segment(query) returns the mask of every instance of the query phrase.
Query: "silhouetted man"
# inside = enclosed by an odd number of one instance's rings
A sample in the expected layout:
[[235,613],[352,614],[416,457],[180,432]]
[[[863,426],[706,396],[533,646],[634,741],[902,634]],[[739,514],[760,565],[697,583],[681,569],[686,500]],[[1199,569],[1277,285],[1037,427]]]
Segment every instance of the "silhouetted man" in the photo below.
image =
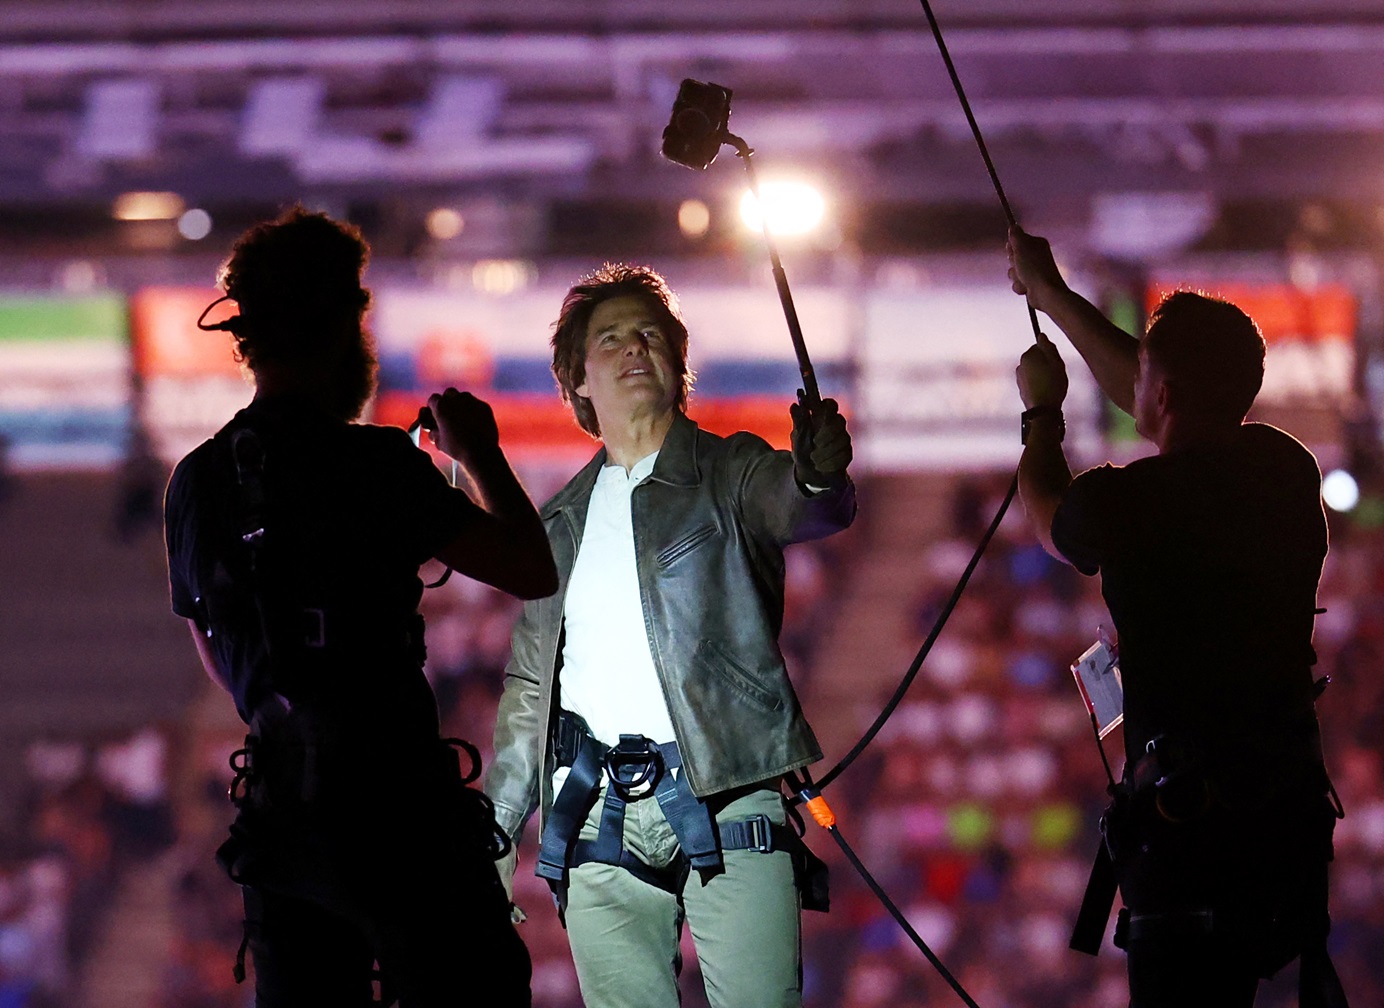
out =
[[561,581],[554,597],[528,604],[515,630],[487,786],[501,826],[514,840],[531,814],[541,806],[543,827],[535,860],[560,899],[583,998],[588,1008],[677,1008],[682,921],[690,925],[710,1003],[717,1008],[785,1008],[801,1004],[799,879],[807,877],[809,857],[786,822],[781,777],[822,757],[791,684],[777,643],[784,607],[784,545],[842,530],[855,516],[854,491],[846,473],[852,450],[844,419],[830,399],[812,411],[792,406],[794,451],[778,451],[746,431],[723,438],[700,429],[684,412],[691,379],[686,360],[688,334],[664,279],[647,267],[606,266],[570,290],[555,328],[553,370],[579,424],[604,447],[542,510]]
[[1103,594],[1116,627],[1124,693],[1126,765],[1103,830],[1124,902],[1115,941],[1127,950],[1132,1008],[1252,1006],[1257,982],[1302,955],[1303,1005],[1345,1004],[1325,950],[1332,827],[1339,812],[1323,764],[1314,700],[1312,637],[1317,585],[1328,546],[1317,465],[1309,450],[1280,429],[1244,420],[1262,384],[1265,343],[1252,320],[1232,304],[1189,292],[1174,293],[1157,306],[1141,341],[1121,331],[1064,283],[1045,241],[1015,228],[1009,241],[1012,286],[1062,328],[1113,402],[1134,417],[1136,428],[1159,452],[1125,466],[1100,465],[1073,478],[1061,445],[1067,377],[1057,349],[1045,336],[1023,354],[1017,370],[1025,437],[1018,484],[1033,530],[1048,552],[1088,575],[1100,574]]
[[437,705],[423,674],[420,565],[431,558],[521,598],[541,597],[555,589],[554,566],[540,522],[499,447],[495,423],[487,405],[453,388],[429,398],[437,445],[470,476],[476,500],[451,486],[402,430],[354,423],[374,388],[375,360],[362,320],[370,297],[360,282],[369,249],[356,230],[321,215],[295,210],[240,237],[220,279],[240,313],[225,324],[256,382],[253,402],[176,467],[166,495],[166,531],[174,612],[188,619],[207,672],[231,694],[250,731],[231,791],[240,813],[218,857],[245,890],[246,940],[254,959],[258,1006],[371,1005],[374,962],[386,1004],[397,997],[402,1006],[529,1005],[529,963],[493,861],[502,848],[484,795],[465,786],[457,751],[439,738]]

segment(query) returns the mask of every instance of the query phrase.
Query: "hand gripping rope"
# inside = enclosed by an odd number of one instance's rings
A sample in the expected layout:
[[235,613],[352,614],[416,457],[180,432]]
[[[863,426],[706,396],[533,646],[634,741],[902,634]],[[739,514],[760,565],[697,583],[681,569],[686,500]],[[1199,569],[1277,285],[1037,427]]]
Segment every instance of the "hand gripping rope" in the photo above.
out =
[[[900,926],[968,1008],[979,1006],[919,935],[847,843],[821,790],[833,781],[865,750],[903,699],[959,599],[1018,490],[1017,472],[1002,502],[948,600],[890,700],[862,738],[839,763],[816,784],[806,770],[788,774],[794,802],[803,804],[820,827],[828,831],[856,870]],[[728,132],[730,89],[685,79],[678,96],[669,125],[664,131],[662,153],[672,161],[700,171],[713,162],[721,144],[733,145],[745,164],[751,190],[758,201],[759,193],[750,157],[752,151],[742,139]],[[919,0],[1009,226],[1017,223],[929,1]],[[787,281],[764,214],[762,218],[764,238],[769,251],[774,276],[803,379],[799,401],[814,404],[820,399]],[[1030,303],[1027,308],[1035,340],[1043,339],[1035,310]]]

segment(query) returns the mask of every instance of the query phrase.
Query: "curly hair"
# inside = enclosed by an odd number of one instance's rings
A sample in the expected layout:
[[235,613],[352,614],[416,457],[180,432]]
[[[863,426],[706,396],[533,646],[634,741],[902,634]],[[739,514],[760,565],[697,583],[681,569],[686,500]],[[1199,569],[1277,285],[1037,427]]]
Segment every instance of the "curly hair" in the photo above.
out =
[[661,275],[651,267],[618,263],[605,263],[598,269],[584,276],[565,296],[552,338],[553,357],[552,368],[563,401],[569,403],[579,426],[594,437],[600,437],[599,423],[590,400],[575,391],[585,380],[587,329],[596,305],[614,298],[632,296],[644,298],[656,306],[679,385],[675,406],[683,411],[695,381],[695,374],[687,365],[688,332],[679,310],[677,298]]
[[1262,385],[1266,345],[1258,326],[1245,312],[1232,303],[1188,290],[1180,290],[1166,296],[1152,312],[1142,345],[1149,360],[1159,365],[1180,410],[1226,420],[1241,420],[1247,414]]
[[232,327],[237,356],[253,370],[264,361],[302,359],[320,349],[324,321],[345,316],[359,318],[369,304],[370,294],[360,285],[370,248],[357,228],[296,205],[273,220],[257,224],[239,238],[218,274],[218,284],[240,309]]

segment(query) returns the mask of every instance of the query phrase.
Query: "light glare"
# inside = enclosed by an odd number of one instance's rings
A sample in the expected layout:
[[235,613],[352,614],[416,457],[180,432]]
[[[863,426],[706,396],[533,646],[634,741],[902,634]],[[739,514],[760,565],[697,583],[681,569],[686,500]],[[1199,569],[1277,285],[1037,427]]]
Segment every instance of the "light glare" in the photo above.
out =
[[682,234],[690,238],[699,238],[704,236],[710,228],[710,210],[706,203],[697,199],[686,199],[680,205],[678,211],[678,224]]
[[426,220],[426,227],[431,237],[441,241],[449,240],[461,234],[464,228],[464,219],[461,213],[451,207],[438,207],[428,214]]
[[185,206],[183,199],[175,192],[163,192],[134,191],[124,193],[116,198],[113,205],[113,215],[116,219],[127,221],[174,220],[183,213]]
[[194,208],[188,210],[179,217],[177,226],[179,232],[184,238],[194,241],[201,240],[210,234],[212,227],[212,218],[208,212],[199,208]]
[[1327,506],[1338,512],[1349,512],[1359,503],[1359,489],[1356,481],[1351,474],[1343,470],[1337,469],[1327,474],[1322,481],[1322,497]]
[[756,200],[753,191],[746,191],[740,202],[740,216],[746,227],[757,232],[762,230],[766,216],[769,230],[775,236],[790,236],[807,234],[817,228],[824,218],[826,208],[824,196],[814,187],[802,182],[766,182],[760,188],[760,200]]
[[483,260],[475,263],[472,269],[472,283],[475,288],[486,293],[499,295],[508,294],[526,287],[532,278],[535,271],[530,263],[520,260]]

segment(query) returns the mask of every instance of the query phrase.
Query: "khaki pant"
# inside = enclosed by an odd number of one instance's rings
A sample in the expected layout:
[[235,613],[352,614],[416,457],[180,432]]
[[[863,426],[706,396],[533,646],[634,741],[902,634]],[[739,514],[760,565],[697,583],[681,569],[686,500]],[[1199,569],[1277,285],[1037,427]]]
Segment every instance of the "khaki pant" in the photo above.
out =
[[[711,1008],[798,1008],[801,1004],[800,906],[789,852],[726,851],[724,872],[703,885],[696,871],[690,873],[680,898],[642,881],[620,867],[590,862],[571,870],[565,923],[586,1008],[678,1008],[677,975],[681,967],[680,940],[684,919],[689,924]],[[627,805],[624,828],[625,847],[655,868],[669,864],[678,852],[678,842],[653,796]],[[784,801],[777,790],[763,789],[737,798],[716,816],[720,822],[731,822],[764,813],[776,824],[785,823]],[[582,839],[595,839],[604,799],[603,789],[582,830]]]

